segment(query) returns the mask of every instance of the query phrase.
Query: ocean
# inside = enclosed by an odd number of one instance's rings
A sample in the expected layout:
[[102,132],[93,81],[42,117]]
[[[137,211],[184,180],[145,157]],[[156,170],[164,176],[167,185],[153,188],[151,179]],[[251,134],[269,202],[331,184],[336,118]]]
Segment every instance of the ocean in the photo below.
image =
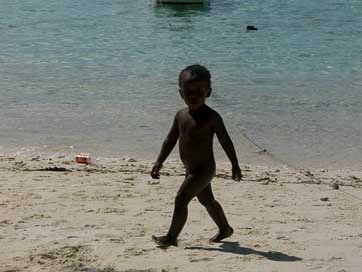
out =
[[[155,159],[176,111],[185,106],[178,93],[178,75],[181,69],[190,64],[199,63],[208,67],[212,75],[213,92],[207,103],[221,114],[233,140],[241,163],[258,160],[257,153],[262,147],[279,159],[302,167],[362,167],[362,2],[358,0],[291,0],[287,1],[275,0],[210,0],[206,5],[186,6],[157,5],[151,0],[61,0],[0,0],[0,154],[35,154],[41,152],[52,154],[68,154],[87,152],[96,157],[127,157]],[[215,149],[218,160],[227,160],[215,138]],[[246,31],[247,24],[257,27],[258,31]],[[248,138],[259,146],[253,147]],[[177,157],[177,150],[171,155]]]

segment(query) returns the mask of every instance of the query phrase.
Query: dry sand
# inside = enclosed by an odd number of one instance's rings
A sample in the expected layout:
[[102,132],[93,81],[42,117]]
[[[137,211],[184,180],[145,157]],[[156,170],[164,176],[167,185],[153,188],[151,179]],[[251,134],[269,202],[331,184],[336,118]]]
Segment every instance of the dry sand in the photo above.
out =
[[[151,163],[131,160],[105,160],[92,166],[77,165],[69,158],[30,158],[2,156],[0,162],[0,272],[33,271],[90,271],[94,272],[129,271],[333,271],[362,271],[362,172],[336,171],[298,171],[282,167],[277,168],[250,166],[241,166],[246,177],[238,184],[229,178],[228,166],[220,165],[213,183],[214,192],[235,231],[234,235],[221,243],[210,244],[207,239],[218,231],[203,207],[195,200],[190,203],[188,220],[179,240],[179,246],[165,250],[158,248],[151,240],[151,235],[165,234],[171,220],[174,196],[183,178],[183,168],[176,162],[166,163],[160,180],[152,180],[149,175]],[[337,181],[340,185],[339,190],[333,189],[331,185]]]

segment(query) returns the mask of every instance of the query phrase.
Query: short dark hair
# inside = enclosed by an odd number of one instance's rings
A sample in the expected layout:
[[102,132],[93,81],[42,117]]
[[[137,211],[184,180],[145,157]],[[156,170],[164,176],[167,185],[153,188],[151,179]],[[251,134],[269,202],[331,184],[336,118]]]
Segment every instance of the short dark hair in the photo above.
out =
[[183,74],[187,71],[190,75],[190,79],[189,77],[188,81],[209,81],[207,82],[211,83],[211,75],[208,69],[205,67],[201,65],[197,64],[193,64],[193,65],[188,66],[181,71],[179,75],[179,86],[181,86],[182,78]]

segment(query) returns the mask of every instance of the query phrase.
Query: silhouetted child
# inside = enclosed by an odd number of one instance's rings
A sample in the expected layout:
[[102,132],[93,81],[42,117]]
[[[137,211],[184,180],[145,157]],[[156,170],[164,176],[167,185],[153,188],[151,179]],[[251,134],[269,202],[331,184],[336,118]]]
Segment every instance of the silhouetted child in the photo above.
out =
[[153,167],[151,173],[152,178],[159,178],[162,165],[179,139],[179,147],[180,157],[186,169],[186,176],[179,190],[175,199],[175,206],[171,225],[166,236],[152,236],[152,239],[161,247],[165,248],[171,245],[177,246],[177,239],[187,219],[189,202],[196,196],[200,202],[207,210],[219,229],[218,233],[209,240],[212,242],[218,242],[232,235],[233,231],[232,227],[229,225],[221,206],[214,198],[211,186],[211,181],[215,174],[216,167],[213,150],[213,138],[215,134],[232,164],[232,178],[239,182],[242,176],[233,144],[224,125],[222,118],[217,112],[205,104],[205,99],[211,95],[211,76],[209,71],[204,67],[200,65],[191,65],[182,70],[179,76],[179,92],[187,106],[176,113],[172,126],[167,136],[162,145],[161,150],[156,162]]

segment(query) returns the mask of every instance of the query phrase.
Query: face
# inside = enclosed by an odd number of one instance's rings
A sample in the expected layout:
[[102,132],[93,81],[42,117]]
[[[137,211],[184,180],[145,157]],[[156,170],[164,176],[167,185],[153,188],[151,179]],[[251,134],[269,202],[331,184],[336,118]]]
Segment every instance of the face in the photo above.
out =
[[182,81],[181,83],[180,94],[183,99],[188,107],[192,110],[196,110],[200,108],[200,107],[204,105],[206,98],[210,96],[211,92],[210,82],[208,81]]

